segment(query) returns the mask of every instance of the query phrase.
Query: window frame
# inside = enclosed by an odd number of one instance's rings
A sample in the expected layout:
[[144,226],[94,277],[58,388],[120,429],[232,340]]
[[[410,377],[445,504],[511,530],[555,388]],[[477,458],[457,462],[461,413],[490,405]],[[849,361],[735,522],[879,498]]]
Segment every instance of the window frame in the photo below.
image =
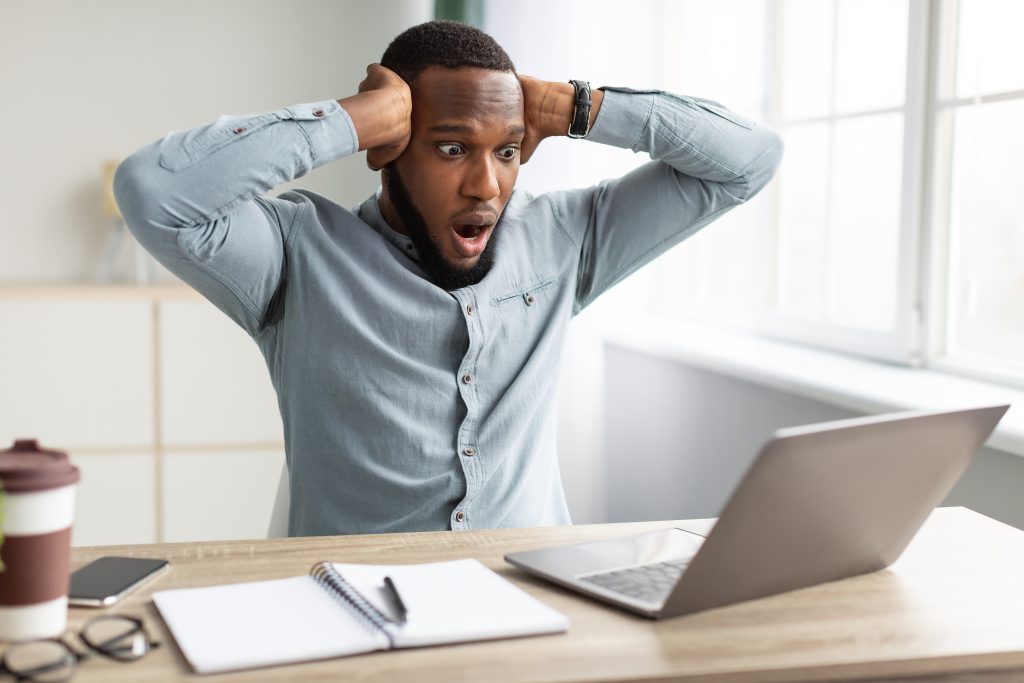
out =
[[[831,114],[811,120],[832,122],[885,111],[903,111],[903,144],[897,265],[896,317],[892,331],[877,331],[847,326],[835,322],[808,320],[783,313],[777,306],[779,295],[780,222],[777,184],[773,185],[772,214],[774,244],[772,286],[772,304],[759,314],[753,328],[765,336],[826,348],[854,355],[915,367],[923,364],[922,349],[923,332],[921,290],[921,241],[923,232],[924,178],[927,133],[926,125],[928,98],[930,3],[925,0],[908,0],[908,27],[905,95],[903,107],[867,111],[854,114]],[[769,0],[766,25],[768,50],[767,61],[770,65],[766,117],[768,123],[782,130],[780,94],[782,87],[780,35],[782,22],[782,0]]]
[[[929,367],[934,370],[1024,389],[1024,374],[1019,367],[952,354],[949,350],[950,341],[954,283],[950,280],[953,234],[951,210],[952,192],[954,132],[953,120],[956,109],[974,102],[974,98],[958,97],[956,93],[959,0],[938,0],[929,22],[929,60],[932,67],[929,74],[929,97],[927,110],[929,167],[933,170],[927,179],[926,196],[926,224],[929,228],[922,243],[922,255],[925,266],[922,283],[926,314],[923,353]],[[1024,98],[1023,90],[980,95],[979,104]]]

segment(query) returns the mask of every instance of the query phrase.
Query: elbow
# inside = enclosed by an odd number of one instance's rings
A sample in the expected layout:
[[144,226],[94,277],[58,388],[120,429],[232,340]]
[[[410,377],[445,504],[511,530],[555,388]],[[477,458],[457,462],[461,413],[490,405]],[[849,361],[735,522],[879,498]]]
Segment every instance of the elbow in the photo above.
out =
[[113,179],[113,195],[126,224],[130,230],[141,242],[145,243],[144,233],[169,227],[179,227],[179,223],[168,209],[175,186],[158,161],[158,154],[154,145],[150,145],[129,156],[118,166]]
[[748,166],[744,174],[746,181],[746,191],[743,197],[744,202],[755,196],[769,183],[774,176],[783,158],[785,145],[781,137],[777,133],[766,127],[760,127],[756,130],[762,139],[758,147],[761,151],[755,159]]
[[765,129],[770,139],[766,155],[767,160],[766,167],[766,176],[769,181],[774,176],[784,156],[785,144],[781,136],[773,130]]
[[151,194],[149,188],[151,184],[148,171],[145,150],[137,152],[120,163],[116,170],[113,180],[113,194],[119,209],[126,223],[134,232],[135,228],[147,222],[146,201]]

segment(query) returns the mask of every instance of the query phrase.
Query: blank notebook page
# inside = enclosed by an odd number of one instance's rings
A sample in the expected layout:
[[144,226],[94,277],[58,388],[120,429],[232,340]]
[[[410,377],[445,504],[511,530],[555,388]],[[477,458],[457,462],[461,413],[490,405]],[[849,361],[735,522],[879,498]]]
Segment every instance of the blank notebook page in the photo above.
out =
[[368,630],[309,575],[285,579],[156,592],[153,599],[184,655],[198,674],[342,656],[388,648],[388,640],[384,634]]
[[344,579],[387,616],[394,613],[381,589],[385,575],[391,577],[408,611],[406,624],[393,629],[396,647],[413,647],[467,641],[561,632],[567,629],[568,621],[565,616],[540,602],[473,558],[436,563],[397,565],[360,565],[334,564],[335,568]]

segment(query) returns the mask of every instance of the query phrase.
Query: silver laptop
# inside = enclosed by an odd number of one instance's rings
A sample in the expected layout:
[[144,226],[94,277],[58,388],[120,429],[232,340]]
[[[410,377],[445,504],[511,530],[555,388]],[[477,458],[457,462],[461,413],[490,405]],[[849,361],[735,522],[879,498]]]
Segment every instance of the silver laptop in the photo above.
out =
[[963,410],[900,413],[838,421],[780,430],[767,442],[732,495],[707,538],[682,529],[670,529],[625,538],[506,554],[505,559],[511,564],[592,597],[652,618],[677,616],[878,570],[891,564],[899,556],[931,512],[945,498],[1009,406],[1003,405]]

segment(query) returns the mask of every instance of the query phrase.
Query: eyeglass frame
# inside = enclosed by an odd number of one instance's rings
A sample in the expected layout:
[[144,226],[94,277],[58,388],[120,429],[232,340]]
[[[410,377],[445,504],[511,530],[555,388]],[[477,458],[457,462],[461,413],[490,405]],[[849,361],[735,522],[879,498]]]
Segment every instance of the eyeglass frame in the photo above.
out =
[[[142,619],[134,616],[116,615],[100,615],[89,620],[74,633],[87,649],[83,651],[79,651],[66,641],[64,636],[38,639],[14,643],[7,648],[0,659],[0,676],[12,676],[17,683],[37,681],[36,676],[51,669],[46,667],[28,672],[12,670],[8,663],[8,655],[19,647],[33,644],[50,642],[62,647],[69,656],[69,675],[60,681],[70,680],[80,663],[98,655],[125,664],[137,661],[154,649],[161,647],[162,643],[151,638]],[[134,628],[116,639],[119,640],[137,633],[142,634],[146,648],[138,657],[127,658],[116,655],[103,644],[94,643],[84,634],[90,625],[101,621],[115,619],[121,620],[134,624]]]

